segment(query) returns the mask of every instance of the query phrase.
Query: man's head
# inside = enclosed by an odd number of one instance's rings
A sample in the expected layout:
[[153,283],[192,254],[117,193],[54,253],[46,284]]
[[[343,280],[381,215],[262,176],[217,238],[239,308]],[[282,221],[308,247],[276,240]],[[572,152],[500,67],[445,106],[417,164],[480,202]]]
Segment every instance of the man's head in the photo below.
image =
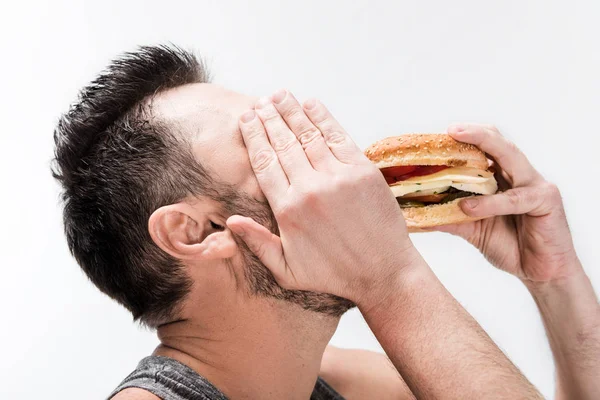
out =
[[144,47],[114,60],[102,74],[81,92],[79,100],[61,119],[55,131],[56,155],[53,174],[63,186],[65,232],[70,249],[85,273],[99,289],[128,308],[136,319],[152,327],[179,319],[183,306],[195,287],[211,284],[215,264],[234,271],[235,263],[243,264],[243,289],[252,295],[264,295],[294,302],[309,310],[339,315],[348,309],[350,302],[329,295],[285,290],[278,286],[268,271],[248,249],[225,228],[225,219],[234,214],[250,216],[276,233],[277,225],[253,175],[237,124],[238,116],[254,105],[255,99],[210,84],[206,68],[194,56],[176,47]]

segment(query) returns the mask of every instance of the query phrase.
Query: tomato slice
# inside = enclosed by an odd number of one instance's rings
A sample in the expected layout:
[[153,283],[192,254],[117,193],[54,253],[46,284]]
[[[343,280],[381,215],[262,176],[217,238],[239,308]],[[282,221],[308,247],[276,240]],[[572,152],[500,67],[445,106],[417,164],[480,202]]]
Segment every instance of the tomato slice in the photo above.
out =
[[399,180],[396,178],[412,172],[419,168],[416,166],[394,166],[396,167],[391,167],[380,169],[385,178],[388,184],[392,184]]
[[448,168],[450,167],[443,165],[439,165],[441,166],[419,166],[417,169],[410,173],[403,175],[400,180],[405,180],[412,177],[419,176],[423,176],[433,174]]
[[385,178],[388,184],[392,184],[399,181],[402,181],[415,176],[422,176],[432,174],[440,171],[444,169],[448,168],[448,166],[397,166],[380,169]]

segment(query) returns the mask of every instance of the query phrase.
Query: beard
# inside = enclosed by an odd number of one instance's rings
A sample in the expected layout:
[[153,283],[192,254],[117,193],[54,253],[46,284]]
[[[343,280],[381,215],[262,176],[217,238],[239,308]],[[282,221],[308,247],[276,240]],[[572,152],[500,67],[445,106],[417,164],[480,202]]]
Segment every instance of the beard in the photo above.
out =
[[[234,236],[243,258],[245,280],[251,295],[264,296],[289,302],[298,305],[307,310],[335,317],[339,317],[356,305],[351,301],[335,295],[308,291],[284,289],[278,284],[269,270],[247,246],[244,241]],[[230,186],[219,190],[218,202],[222,204],[228,215],[239,215],[251,218],[275,234],[280,235],[276,219],[268,203],[256,200]],[[232,266],[233,261],[228,258],[227,263]]]

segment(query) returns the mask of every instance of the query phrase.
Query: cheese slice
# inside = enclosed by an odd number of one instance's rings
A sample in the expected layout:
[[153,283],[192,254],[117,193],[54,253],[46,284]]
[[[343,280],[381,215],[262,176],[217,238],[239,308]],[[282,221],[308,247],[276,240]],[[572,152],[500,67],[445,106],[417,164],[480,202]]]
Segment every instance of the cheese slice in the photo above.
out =
[[453,182],[452,187],[464,191],[482,194],[493,194],[497,192],[498,188],[496,180],[492,177],[491,179],[485,182],[481,183],[465,183]]
[[404,183],[417,182],[421,183],[442,180],[450,180],[465,183],[482,183],[487,181],[491,178],[493,178],[493,174],[489,171],[474,168],[460,167],[451,167],[429,175],[412,177],[398,183]]
[[429,175],[421,176],[417,176],[395,183],[389,187],[397,198],[413,193],[417,195],[420,193],[441,193],[452,187],[465,191],[481,194],[494,194],[497,190],[497,183],[492,172],[473,168],[459,167],[451,167]]
[[445,191],[454,183],[450,180],[441,180],[435,181],[422,183],[418,182],[406,183],[398,183],[390,186],[390,188],[396,197],[401,197],[407,194],[424,191],[435,190],[439,192]]

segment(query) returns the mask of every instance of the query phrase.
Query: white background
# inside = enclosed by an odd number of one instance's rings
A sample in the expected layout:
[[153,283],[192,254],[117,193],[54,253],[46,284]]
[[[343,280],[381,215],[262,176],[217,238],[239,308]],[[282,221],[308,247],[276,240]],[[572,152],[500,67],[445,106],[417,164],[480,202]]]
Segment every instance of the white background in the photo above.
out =
[[[126,312],[92,287],[69,254],[62,233],[58,188],[50,177],[49,164],[53,150],[52,131],[58,117],[75,98],[78,89],[94,77],[113,55],[138,45],[170,41],[195,50],[209,61],[216,82],[247,94],[263,95],[285,86],[301,98],[317,96],[327,103],[362,148],[384,136],[416,131],[443,131],[450,122],[466,120],[493,123],[520,146],[539,170],[561,188],[578,252],[597,289],[600,285],[597,256],[599,215],[595,210],[600,197],[597,141],[600,104],[599,6],[597,1],[353,1],[114,1],[5,2],[0,13],[1,140],[0,317],[0,399],[60,398],[64,399],[101,398],[109,393],[157,343],[152,333],[137,329]],[[455,238],[441,234],[421,234],[413,239],[441,280],[546,397],[552,397],[554,385],[552,359],[534,303],[517,280],[492,268],[473,248]],[[357,311],[344,316],[332,343],[340,346],[379,349],[377,344]]]

